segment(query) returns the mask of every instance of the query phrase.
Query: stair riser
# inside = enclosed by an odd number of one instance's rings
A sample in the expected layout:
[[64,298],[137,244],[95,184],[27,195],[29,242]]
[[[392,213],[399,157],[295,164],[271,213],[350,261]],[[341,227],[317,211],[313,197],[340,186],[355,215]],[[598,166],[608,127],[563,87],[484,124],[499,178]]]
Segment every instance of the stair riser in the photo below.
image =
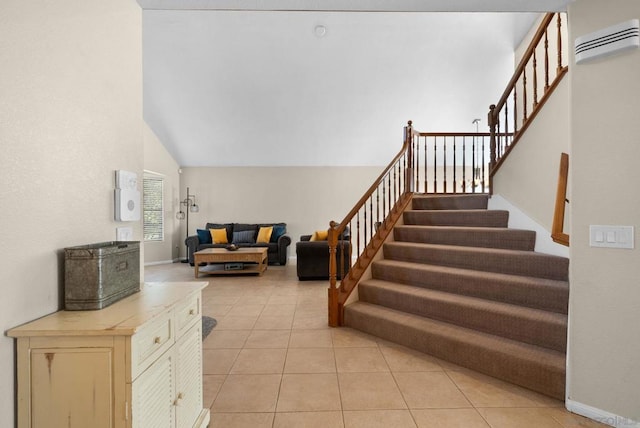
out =
[[463,295],[476,297],[560,313],[567,314],[569,288],[565,287],[554,287],[536,284],[535,281],[523,281],[518,278],[498,280],[477,275],[472,272],[465,274],[450,273],[441,271],[436,268],[426,271],[417,267],[413,269],[402,266],[394,266],[373,262],[372,271],[373,278]]
[[516,384],[553,397],[560,400],[564,400],[565,373],[564,369],[541,360],[520,355],[509,355],[496,347],[492,348],[484,346],[480,343],[472,341],[467,342],[461,341],[455,336],[442,335],[435,331],[428,331],[398,320],[380,319],[358,311],[352,311],[348,306],[345,310],[345,325],[411,348],[476,371]]
[[454,209],[486,209],[488,205],[488,195],[460,195],[458,196],[414,196],[412,203],[412,209],[432,210],[445,209],[449,210]]
[[404,224],[411,225],[440,226],[457,226],[480,227],[507,227],[508,223],[508,211],[484,211],[405,211],[403,215]]
[[460,247],[443,247],[424,245],[403,245],[399,243],[386,243],[383,248],[385,259],[406,261],[418,263],[438,265],[483,271],[527,276],[565,281],[568,279],[568,260],[560,257],[549,256],[536,253],[516,252],[512,253]]
[[503,230],[478,230],[474,229],[468,230],[455,228],[420,226],[398,226],[394,228],[394,238],[396,241],[425,243],[447,245],[455,245],[477,247],[506,249],[526,251],[533,251],[535,244],[535,232],[529,231],[511,230],[507,229]]
[[471,305],[467,303],[457,303],[455,298],[446,300],[421,296],[407,292],[400,287],[396,290],[372,286],[362,283],[359,287],[359,299],[368,303],[380,305],[401,311],[446,322],[522,342],[555,350],[561,352],[566,352],[566,338],[567,334],[566,319],[560,320],[561,316],[554,314],[550,314],[542,319],[525,317],[520,314],[506,311],[498,312],[494,309],[484,308],[478,305]]

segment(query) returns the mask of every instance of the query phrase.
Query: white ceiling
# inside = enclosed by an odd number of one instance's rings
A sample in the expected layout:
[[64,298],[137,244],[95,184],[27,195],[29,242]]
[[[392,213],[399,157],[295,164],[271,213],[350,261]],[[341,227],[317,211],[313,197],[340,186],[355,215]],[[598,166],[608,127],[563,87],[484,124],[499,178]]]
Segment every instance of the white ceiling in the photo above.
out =
[[[472,130],[473,118],[485,119],[488,105],[498,99],[513,69],[513,50],[539,15],[531,13],[424,13],[386,12],[268,11],[276,7],[344,7],[345,1],[310,1],[138,0],[143,7],[144,118],[180,166],[264,166],[385,165],[401,145],[402,126],[411,118],[421,131]],[[349,6],[380,11],[392,4],[401,7],[450,4],[467,7],[507,4],[519,8],[535,3],[546,10],[562,8],[567,1],[437,1],[348,1]],[[176,5],[194,7],[201,10],[177,10]],[[254,10],[220,10],[235,6]],[[318,26],[325,27],[324,36],[315,31]]]

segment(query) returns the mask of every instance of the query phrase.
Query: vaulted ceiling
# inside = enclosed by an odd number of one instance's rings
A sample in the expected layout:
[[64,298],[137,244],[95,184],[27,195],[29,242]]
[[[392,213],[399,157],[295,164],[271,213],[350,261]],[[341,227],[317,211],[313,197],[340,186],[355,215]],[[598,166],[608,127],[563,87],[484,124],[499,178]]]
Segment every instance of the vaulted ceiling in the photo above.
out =
[[138,0],[143,7],[144,115],[147,123],[181,166],[256,166],[385,165],[401,146],[402,126],[411,118],[419,129],[433,131],[472,130],[474,118],[485,120],[488,105],[498,99],[514,67],[514,50],[542,11],[564,10],[567,0],[528,1],[524,0],[459,1],[377,0],[346,1],[282,0]]

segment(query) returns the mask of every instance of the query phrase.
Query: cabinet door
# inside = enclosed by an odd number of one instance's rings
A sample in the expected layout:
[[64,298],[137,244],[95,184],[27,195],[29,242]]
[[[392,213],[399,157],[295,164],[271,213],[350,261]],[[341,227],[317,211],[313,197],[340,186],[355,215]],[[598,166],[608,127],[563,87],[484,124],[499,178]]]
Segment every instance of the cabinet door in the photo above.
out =
[[176,370],[177,378],[176,401],[176,412],[177,422],[176,426],[179,428],[192,428],[203,407],[202,388],[202,339],[201,335],[202,325],[201,321],[192,326],[179,340],[175,347],[176,349]]
[[112,375],[112,348],[53,348],[51,349],[31,349],[31,423],[33,428],[48,427],[85,427],[108,428],[113,426],[113,407],[112,398],[113,394]]
[[134,381],[132,385],[132,428],[173,428],[175,419],[174,401],[175,389],[175,374],[174,353],[170,350],[164,354]]

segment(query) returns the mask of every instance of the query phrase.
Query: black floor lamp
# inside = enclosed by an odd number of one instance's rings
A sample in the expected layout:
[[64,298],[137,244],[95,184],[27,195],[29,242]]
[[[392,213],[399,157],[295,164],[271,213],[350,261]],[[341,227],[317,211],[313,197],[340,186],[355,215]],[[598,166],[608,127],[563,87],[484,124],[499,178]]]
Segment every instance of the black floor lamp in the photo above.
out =
[[[186,230],[185,234],[186,258],[181,261],[183,263],[189,263],[188,252],[188,247],[186,244],[186,240],[189,235],[189,212],[195,213],[199,212],[199,207],[195,201],[195,195],[191,195],[189,192],[189,188],[187,186],[187,195],[185,199],[180,202],[181,205],[180,210],[176,215],[177,219],[182,220],[186,218]],[[186,206],[185,207],[185,211],[182,210],[182,205]]]

